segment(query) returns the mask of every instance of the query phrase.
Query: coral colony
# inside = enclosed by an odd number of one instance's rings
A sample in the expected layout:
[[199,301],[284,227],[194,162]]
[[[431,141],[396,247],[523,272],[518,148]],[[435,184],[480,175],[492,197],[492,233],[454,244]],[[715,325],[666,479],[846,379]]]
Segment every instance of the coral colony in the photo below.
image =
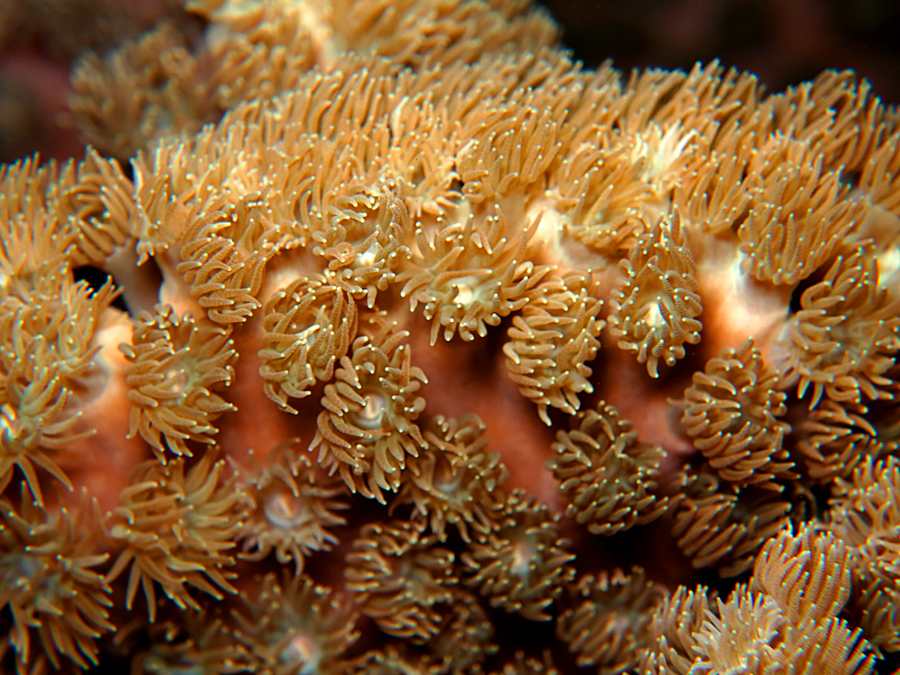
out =
[[[888,668],[900,646],[900,283],[900,117],[851,72],[831,72],[781,93],[767,93],[754,76],[707,63],[688,72],[587,70],[559,47],[554,23],[525,0],[191,0],[185,8],[207,27],[197,41],[178,21],[167,23],[105,57],[83,56],[73,74],[72,116],[91,145],[80,162],[42,164],[36,156],[0,168],[0,626],[5,672],[244,673],[604,673],[869,673]],[[89,285],[87,267],[108,273],[108,283]]]

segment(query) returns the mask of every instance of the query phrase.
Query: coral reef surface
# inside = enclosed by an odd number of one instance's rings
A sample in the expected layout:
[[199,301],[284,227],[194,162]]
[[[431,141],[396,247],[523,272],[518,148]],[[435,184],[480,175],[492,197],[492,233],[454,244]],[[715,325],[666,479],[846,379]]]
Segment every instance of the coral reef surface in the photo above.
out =
[[81,161],[43,163],[33,155],[0,170],[0,668],[28,675],[85,670],[142,673],[601,673],[841,673],[862,675],[895,667],[900,644],[900,175],[900,115],[851,72],[830,71],[784,92],[768,93],[754,76],[711,62],[683,71],[586,69],[561,48],[553,21],[525,0],[189,0],[190,20],[170,20],[106,55],[85,54],[72,73],[71,115],[90,145]]

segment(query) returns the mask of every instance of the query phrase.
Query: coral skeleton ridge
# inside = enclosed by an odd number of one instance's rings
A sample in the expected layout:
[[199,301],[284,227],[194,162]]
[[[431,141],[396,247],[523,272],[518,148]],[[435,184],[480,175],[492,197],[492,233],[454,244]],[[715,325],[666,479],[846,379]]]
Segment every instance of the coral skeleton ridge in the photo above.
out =
[[0,670],[27,675],[63,672],[326,674],[639,673],[665,675],[834,673],[864,675],[897,667],[900,643],[900,115],[851,72],[830,71],[784,92],[768,93],[754,76],[711,63],[682,71],[586,69],[561,48],[553,20],[526,0],[189,0],[181,15],[104,55],[83,55],[72,73],[71,115],[89,145],[80,161],[42,163],[36,156],[0,167]]

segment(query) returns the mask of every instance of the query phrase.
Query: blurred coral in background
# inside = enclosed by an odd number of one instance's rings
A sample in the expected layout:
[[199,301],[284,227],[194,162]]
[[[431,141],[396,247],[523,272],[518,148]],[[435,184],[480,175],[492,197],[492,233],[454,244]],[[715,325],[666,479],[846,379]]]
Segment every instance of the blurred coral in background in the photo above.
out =
[[[755,73],[771,92],[810,79],[827,68],[852,69],[872,83],[882,99],[890,103],[900,101],[900,52],[896,48],[895,29],[900,21],[900,6],[889,0],[658,0],[619,3],[609,0],[543,0],[543,4],[562,28],[562,43],[591,68],[610,58],[620,70],[649,67],[689,69],[694,63],[719,59],[725,64]],[[78,156],[83,140],[69,118],[65,102],[71,62],[87,49],[101,53],[141,34],[163,18],[186,28],[191,43],[198,38],[203,24],[184,12],[180,0],[3,0],[0,11],[0,160],[9,162],[38,149],[44,158]]]
[[64,159],[82,154],[84,142],[68,114],[67,98],[70,93],[69,75],[73,62],[85,51],[93,50],[102,53],[140,35],[166,16],[189,21],[179,0],[3,0],[0,4],[0,161],[10,162],[38,150],[44,158]]
[[[185,3],[57,3],[4,3],[3,148],[11,162],[0,166],[0,663],[9,672],[256,673],[730,673],[868,673],[895,668],[900,645],[900,253],[900,114],[857,71],[828,70],[781,90],[715,60],[622,73],[607,62],[580,63],[560,46],[561,28],[528,0],[191,0]],[[785,4],[683,2],[614,10],[596,45],[630,21],[661,66],[703,43],[728,57],[741,43],[715,39],[722,17],[776,17],[767,47],[789,44]],[[767,73],[771,83],[831,55],[809,39]],[[676,19],[683,28],[681,47],[663,47],[654,36]],[[585,19],[564,33],[577,46],[592,24]],[[811,20],[802,27],[829,37],[832,29]]]

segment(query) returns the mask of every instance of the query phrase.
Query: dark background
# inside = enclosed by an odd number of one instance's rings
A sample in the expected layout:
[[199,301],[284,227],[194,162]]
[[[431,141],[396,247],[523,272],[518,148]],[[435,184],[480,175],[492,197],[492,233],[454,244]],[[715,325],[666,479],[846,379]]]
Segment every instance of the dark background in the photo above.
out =
[[543,0],[539,3],[548,9],[564,29],[563,42],[574,50],[575,56],[593,67],[610,57],[619,69],[654,67],[689,69],[697,61],[707,62],[718,57],[726,67],[734,66],[757,74],[772,92],[814,77],[825,68],[852,69],[873,83],[875,91],[887,102],[900,103],[900,0]]

